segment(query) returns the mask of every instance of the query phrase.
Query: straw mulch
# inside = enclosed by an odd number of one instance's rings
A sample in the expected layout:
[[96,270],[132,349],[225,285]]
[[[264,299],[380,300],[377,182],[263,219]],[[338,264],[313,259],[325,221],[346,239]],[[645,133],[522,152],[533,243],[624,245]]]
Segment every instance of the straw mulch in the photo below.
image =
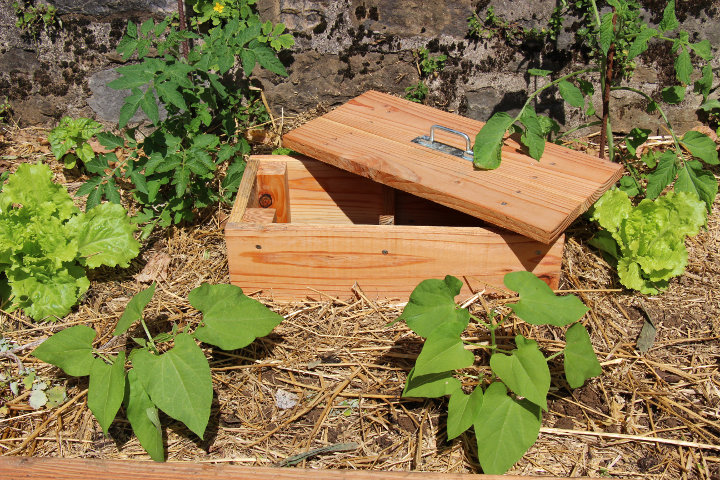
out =
[[[290,304],[274,302],[265,292],[247,292],[286,318],[272,334],[239,351],[205,350],[211,363],[215,396],[210,423],[203,441],[192,435],[180,424],[165,417],[168,461],[225,462],[264,466],[288,464],[314,468],[479,472],[471,433],[449,442],[445,439],[446,400],[400,399],[405,379],[421,347],[421,340],[401,323],[386,326],[400,314],[406,299],[371,299],[363,295],[360,284],[353,298],[339,300],[328,298]],[[585,244],[590,231],[581,221],[568,231],[561,289],[575,291],[592,310],[586,318],[604,375],[571,392],[561,379],[562,363],[553,364],[554,378],[539,440],[511,471],[519,475],[592,476],[664,479],[720,479],[720,266],[720,203],[716,204],[707,229],[687,242],[691,261],[684,276],[674,280],[666,293],[651,298],[623,290],[611,268]],[[157,293],[144,314],[152,330],[166,332],[170,324],[196,324],[201,318],[186,300],[189,291],[203,283],[228,282],[222,226],[225,210],[207,216],[199,226],[167,229],[154,236],[128,270],[102,269],[91,274],[92,287],[71,314],[58,323],[36,323],[17,313],[0,312],[0,335],[11,341],[25,366],[33,367],[46,382],[67,387],[68,401],[56,408],[33,410],[28,404],[28,392],[13,395],[6,384],[0,384],[0,407],[8,407],[0,422],[0,451],[4,455],[21,455],[127,459],[148,458],[121,415],[106,438],[86,406],[87,378],[68,378],[58,369],[35,360],[24,347],[69,325],[86,324],[99,331],[99,345],[107,341],[128,300],[152,280],[158,280]],[[0,142],[0,168],[42,157],[50,161],[42,131],[8,130]],[[562,347],[562,337],[552,330],[529,326],[518,321],[501,334],[511,336],[518,332],[537,338],[548,355]],[[469,307],[476,314],[507,301],[511,292],[490,288]],[[646,322],[653,322],[657,333],[649,350],[640,354],[636,342]],[[0,358],[0,370],[10,377],[18,372],[12,359]],[[54,168],[62,181],[62,168]],[[292,457],[310,451],[306,458]]]

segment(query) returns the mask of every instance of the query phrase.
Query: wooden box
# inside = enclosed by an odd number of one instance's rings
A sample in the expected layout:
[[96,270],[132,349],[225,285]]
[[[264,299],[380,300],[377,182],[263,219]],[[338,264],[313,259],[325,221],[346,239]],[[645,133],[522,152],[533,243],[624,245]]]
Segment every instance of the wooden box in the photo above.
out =
[[[480,171],[455,152],[437,152],[412,141],[436,124],[463,131],[472,139],[481,127],[481,123],[376,92],[369,92],[289,133],[284,138],[284,145],[305,155],[286,156],[252,156],[249,161],[225,232],[231,282],[250,292],[260,290],[281,301],[328,296],[347,298],[356,283],[368,298],[406,298],[421,280],[453,275],[464,281],[463,299],[488,286],[502,287],[504,274],[518,270],[532,271],[554,288],[558,285],[564,240],[563,233],[568,224],[593,203],[622,173],[621,167],[548,143],[545,156],[539,163],[526,156],[512,139],[508,139],[502,153],[504,163],[495,171]],[[438,128],[433,133],[436,140],[457,150],[470,150],[463,138]]]

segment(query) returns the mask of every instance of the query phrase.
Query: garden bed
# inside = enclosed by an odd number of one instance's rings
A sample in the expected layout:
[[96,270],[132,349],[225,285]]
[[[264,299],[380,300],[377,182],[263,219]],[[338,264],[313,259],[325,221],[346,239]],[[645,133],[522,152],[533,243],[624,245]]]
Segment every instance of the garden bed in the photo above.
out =
[[[423,342],[402,323],[387,326],[400,315],[407,298],[370,299],[358,284],[352,298],[289,303],[276,302],[262,291],[246,292],[286,318],[271,334],[236,352],[206,349],[212,371],[215,399],[205,440],[198,439],[181,424],[165,417],[167,460],[267,466],[470,473],[479,471],[474,437],[467,433],[448,443],[445,437],[446,400],[401,399],[405,379]],[[580,220],[568,230],[560,289],[574,291],[592,311],[586,317],[594,348],[603,367],[602,375],[571,391],[554,375],[539,440],[510,472],[517,475],[604,476],[627,478],[720,478],[720,282],[720,202],[716,201],[706,229],[688,241],[689,263],[685,275],[672,281],[666,293],[650,297],[622,289],[612,268],[585,244],[593,231]],[[85,324],[99,331],[99,342],[106,342],[130,298],[154,280],[159,286],[144,315],[151,330],[166,331],[167,324],[198,324],[201,315],[186,301],[189,291],[203,283],[228,283],[228,271],[223,234],[226,206],[191,227],[156,231],[128,270],[101,268],[90,273],[91,288],[70,315],[55,323],[36,323],[21,314],[0,312],[0,334],[15,348],[27,346],[70,325]],[[39,380],[66,388],[67,400],[57,407],[35,410],[28,404],[29,388],[13,394],[6,382],[0,384],[0,450],[3,455],[116,459],[148,459],[126,421],[117,419],[106,437],[86,406],[87,378],[67,377],[63,372],[32,357],[29,348],[17,352],[26,367],[34,367]],[[0,167],[13,169],[16,163],[41,159],[52,165],[44,131],[7,129],[0,140]],[[548,355],[564,346],[551,330],[518,322],[498,335],[514,336],[515,331],[536,339]],[[471,313],[506,304],[513,292],[490,285],[468,303]],[[637,346],[643,324],[653,322],[657,333],[647,352],[641,354]],[[10,358],[1,358],[0,371],[8,377],[17,377],[17,367]],[[55,177],[72,191],[80,185],[64,176],[61,164],[54,164]],[[306,458],[292,457],[307,451],[314,453]],[[562,371],[560,362],[551,371]]]

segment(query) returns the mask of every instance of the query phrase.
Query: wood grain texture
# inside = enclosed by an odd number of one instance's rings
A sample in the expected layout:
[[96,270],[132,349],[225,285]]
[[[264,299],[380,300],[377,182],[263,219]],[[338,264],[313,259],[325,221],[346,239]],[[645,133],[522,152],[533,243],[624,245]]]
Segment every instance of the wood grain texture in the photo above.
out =
[[258,207],[257,203],[256,184],[256,176],[259,165],[259,161],[255,160],[251,158],[246,165],[243,176],[240,183],[234,204],[228,219],[228,223],[241,222],[246,208],[253,208]]
[[277,222],[277,213],[276,209],[272,208],[246,208],[242,218],[242,222],[246,223],[269,224]]
[[[520,145],[511,138],[506,141],[502,151],[503,162],[497,170],[487,171],[476,170],[470,161],[437,152],[411,142],[414,137],[427,134],[433,124],[444,125],[464,132],[473,138],[484,124],[476,121],[377,92],[370,91],[286,134],[283,141],[285,146],[314,158],[375,181],[449,207],[546,243],[552,242],[583,212],[622,175],[622,167],[563,147],[548,143],[541,161],[537,162],[522,152]],[[464,148],[464,139],[438,131],[436,137],[438,141]]]
[[[148,461],[84,459],[72,458],[0,457],[0,475],[3,480],[50,480],[183,480],[310,480],[442,480],[530,480],[532,477],[507,475],[502,476],[469,474],[422,472],[399,472],[344,470],[317,470],[294,468],[255,467],[221,464],[206,464],[186,462],[172,462],[160,463]],[[557,477],[542,477],[543,480],[561,480]]]
[[[287,170],[287,165],[283,162],[264,162],[259,165],[256,177],[257,193],[261,208],[267,208],[271,207],[276,210],[277,223],[290,223],[291,217],[289,202],[289,190]],[[268,196],[270,199],[270,206],[263,205],[261,200],[263,196]]]
[[[393,297],[406,299],[418,283],[427,278],[442,278],[449,273],[465,281],[461,297],[466,298],[489,285],[502,288],[505,273],[518,270],[532,271],[555,288],[558,284],[564,241],[562,237],[548,245],[516,233],[485,225],[481,220],[402,192],[388,193],[389,188],[310,158],[281,156],[252,156],[248,165],[257,164],[257,171],[262,171],[264,162],[284,162],[287,168],[290,207],[293,212],[293,223],[243,222],[229,221],[225,231],[231,282],[245,289],[266,291],[278,300],[294,300],[319,296],[314,290],[342,298],[350,297],[355,282],[371,297]],[[387,213],[391,200],[396,225],[378,225],[379,218]],[[255,207],[242,208],[236,205],[234,209],[252,212]],[[238,197],[238,201],[250,201],[250,197]]]

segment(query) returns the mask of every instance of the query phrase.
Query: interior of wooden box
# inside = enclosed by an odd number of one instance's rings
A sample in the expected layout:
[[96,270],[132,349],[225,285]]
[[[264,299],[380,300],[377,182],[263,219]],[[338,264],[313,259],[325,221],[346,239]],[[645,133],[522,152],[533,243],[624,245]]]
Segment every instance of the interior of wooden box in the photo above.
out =
[[271,156],[256,156],[252,158],[242,182],[252,182],[252,185],[246,185],[247,199],[241,198],[242,186],[237,200],[245,206],[242,218],[242,223],[343,224],[386,225],[460,226],[489,227],[484,222],[474,217],[389,187],[307,157]]

